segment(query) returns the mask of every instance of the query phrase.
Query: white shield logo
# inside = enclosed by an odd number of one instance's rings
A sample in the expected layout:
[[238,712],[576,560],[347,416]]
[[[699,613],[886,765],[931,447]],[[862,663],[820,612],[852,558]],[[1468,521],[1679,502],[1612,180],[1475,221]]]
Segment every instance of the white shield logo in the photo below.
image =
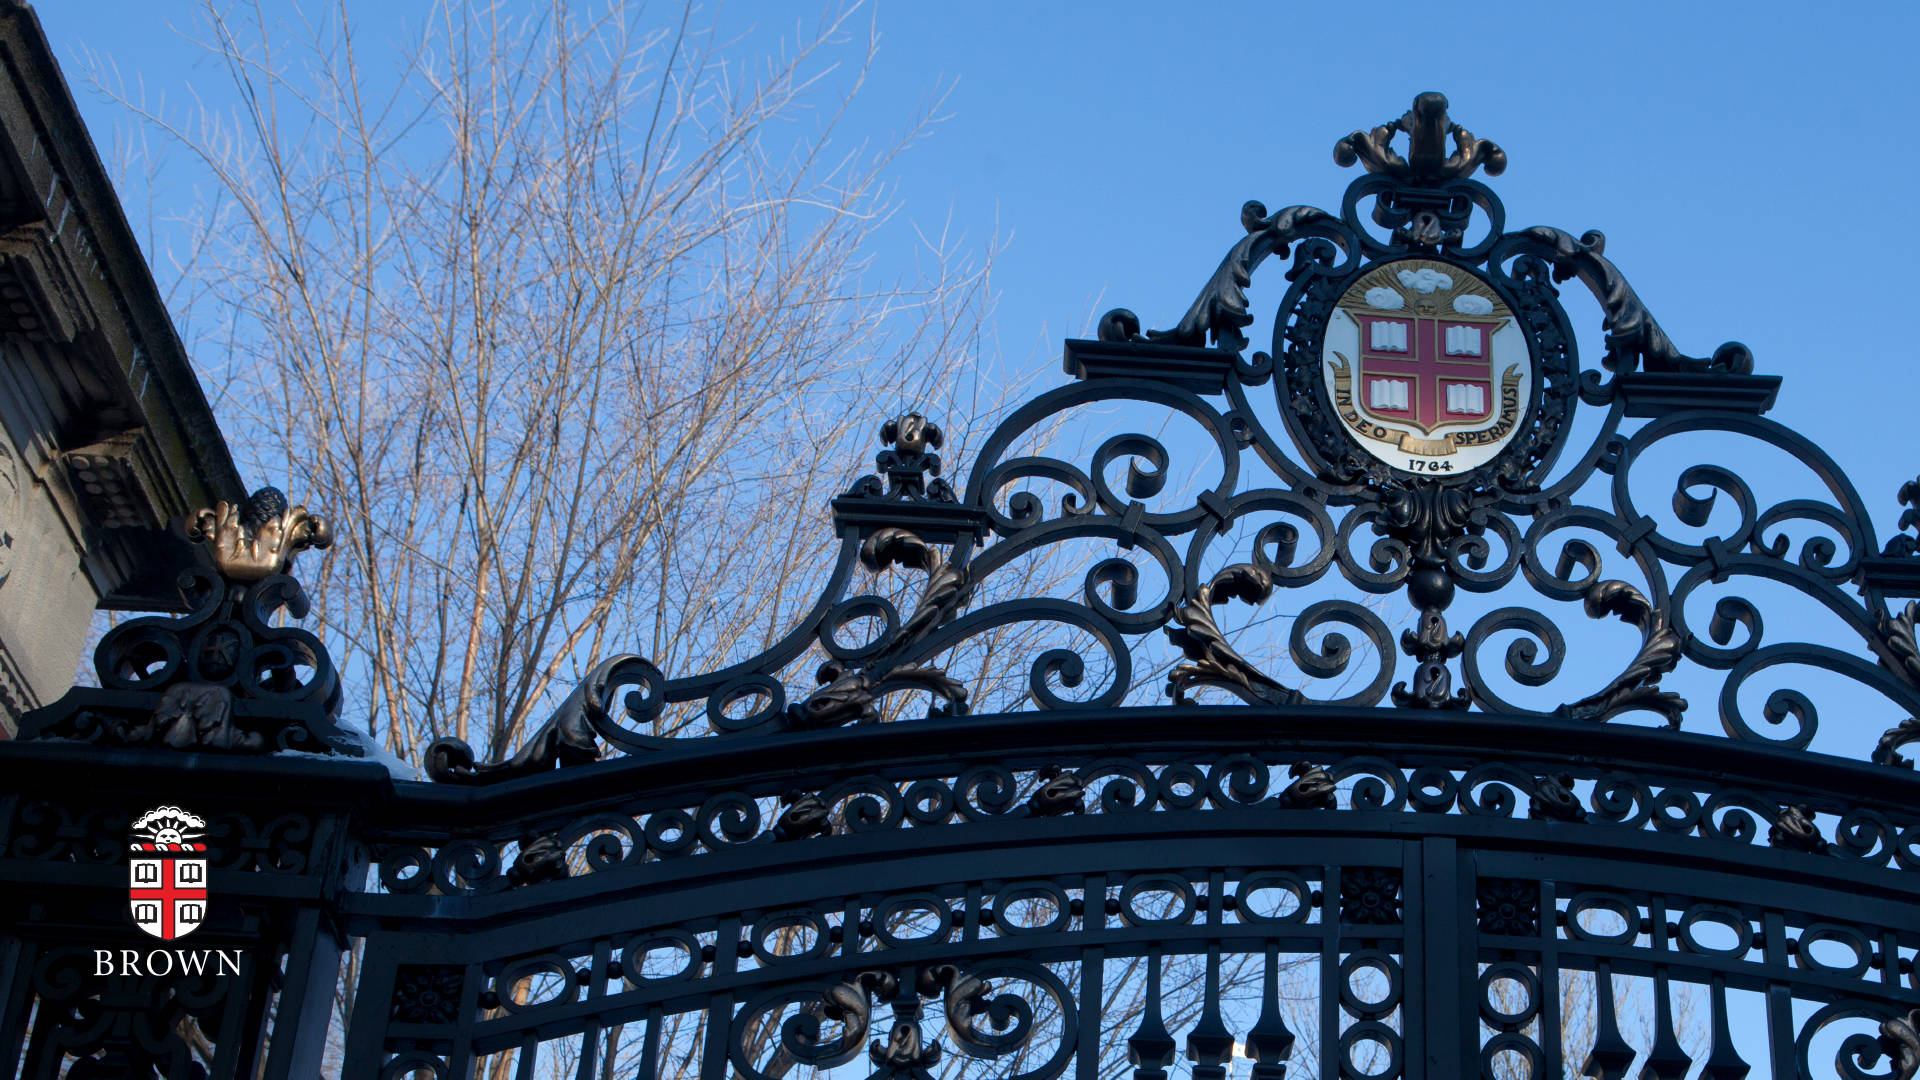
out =
[[151,809],[133,824],[136,840],[131,844],[129,904],[134,921],[144,932],[169,941],[195,930],[205,918],[208,899],[206,845],[197,841],[206,823],[200,818],[177,807],[167,806]]

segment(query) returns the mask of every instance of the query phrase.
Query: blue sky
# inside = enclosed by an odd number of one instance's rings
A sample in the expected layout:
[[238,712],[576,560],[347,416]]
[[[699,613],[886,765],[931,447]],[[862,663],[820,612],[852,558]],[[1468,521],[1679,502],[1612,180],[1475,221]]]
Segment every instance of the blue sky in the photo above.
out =
[[[1219,4],[889,4],[879,7],[880,54],[852,129],[887,133],[941,80],[956,81],[946,124],[905,158],[897,175],[906,221],[1006,241],[996,268],[999,339],[1009,365],[1055,365],[1059,337],[1083,332],[1106,307],[1131,306],[1152,326],[1175,321],[1237,234],[1242,201],[1335,205],[1350,175],[1332,164],[1329,148],[1341,133],[1396,117],[1419,89],[1446,91],[1456,120],[1507,148],[1512,166],[1495,182],[1511,224],[1604,229],[1612,256],[1681,348],[1698,356],[1731,337],[1752,346],[1760,370],[1789,378],[1775,416],[1833,449],[1890,528],[1894,487],[1920,469],[1907,422],[1920,381],[1916,335],[1871,315],[1857,301],[1870,293],[1904,307],[1913,275],[1907,217],[1918,174],[1907,70],[1920,20],[1913,5],[1685,4]],[[178,33],[187,3],[56,0],[38,8],[100,143],[132,121],[84,87],[82,49],[112,60],[126,78],[182,102],[188,85],[212,91],[222,79]],[[722,20],[742,27],[783,28],[796,8],[764,3],[725,5]],[[425,3],[357,3],[367,33],[426,9]],[[899,229],[900,249],[881,258],[910,259],[910,233]]]

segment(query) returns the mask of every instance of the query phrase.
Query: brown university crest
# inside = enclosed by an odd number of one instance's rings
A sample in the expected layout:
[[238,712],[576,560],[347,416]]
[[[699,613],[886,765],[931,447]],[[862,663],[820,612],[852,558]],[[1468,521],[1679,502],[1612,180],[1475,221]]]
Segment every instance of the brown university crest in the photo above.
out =
[[148,934],[167,940],[183,937],[198,927],[207,915],[207,845],[199,840],[206,821],[193,814],[168,804],[149,811],[132,824],[136,840],[131,843],[129,904],[136,924]]
[[1369,453],[1395,468],[1417,473],[1459,473],[1491,460],[1515,435],[1531,393],[1532,363],[1528,342],[1507,305],[1483,278],[1460,266],[1431,259],[1409,258],[1383,263],[1363,274],[1344,291],[1328,319],[1322,366],[1326,387],[1343,426]]

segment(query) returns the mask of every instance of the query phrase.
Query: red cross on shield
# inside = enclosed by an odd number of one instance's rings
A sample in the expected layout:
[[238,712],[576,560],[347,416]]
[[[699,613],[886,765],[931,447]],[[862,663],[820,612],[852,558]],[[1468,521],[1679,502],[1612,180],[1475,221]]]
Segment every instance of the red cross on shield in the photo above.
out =
[[1490,419],[1496,408],[1490,333],[1504,320],[1456,315],[1409,314],[1392,316],[1355,313],[1360,329],[1360,373],[1356,399],[1363,410],[1379,418],[1409,424],[1428,434],[1445,425],[1478,423]]
[[196,929],[205,917],[207,906],[207,863],[204,844],[169,844],[135,843],[130,859],[130,887],[129,902],[135,923],[146,933],[167,940],[179,938]]

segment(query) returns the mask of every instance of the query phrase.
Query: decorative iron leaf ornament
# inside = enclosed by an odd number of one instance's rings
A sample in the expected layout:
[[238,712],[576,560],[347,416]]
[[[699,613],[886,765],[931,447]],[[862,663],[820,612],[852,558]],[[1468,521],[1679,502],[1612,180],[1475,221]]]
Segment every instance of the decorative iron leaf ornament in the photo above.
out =
[[1101,318],[1098,330],[1101,340],[1118,341],[1137,340],[1202,348],[1211,335],[1217,347],[1237,352],[1247,347],[1248,341],[1240,331],[1254,321],[1245,291],[1257,266],[1270,257],[1286,258],[1291,244],[1315,232],[1316,227],[1332,225],[1337,220],[1318,207],[1294,206],[1269,214],[1264,204],[1256,200],[1243,204],[1239,219],[1247,234],[1227,253],[1203,290],[1174,329],[1141,333],[1139,318],[1127,309],[1114,309]]
[[[601,754],[600,738],[612,725],[612,700],[618,687],[635,682],[656,688],[662,680],[657,670],[641,657],[625,653],[601,661],[529,739],[506,761],[479,764],[469,744],[455,737],[444,737],[430,742],[423,757],[424,770],[431,779],[444,782],[470,783],[519,778],[562,767],[597,761]],[[645,722],[658,715],[658,694],[648,698],[628,696],[628,714],[633,720]]]
[[1539,777],[1534,785],[1527,815],[1535,820],[1574,822],[1585,821],[1587,814],[1574,790],[1574,780],[1570,774],[1562,772]]
[[1085,783],[1075,774],[1057,765],[1047,765],[1037,774],[1043,782],[1030,796],[1026,804],[1031,815],[1037,817],[1055,817],[1084,812]]
[[1337,807],[1337,784],[1323,767],[1302,760],[1291,766],[1288,772],[1293,781],[1278,796],[1279,804],[1290,809],[1308,809],[1331,810]]
[[1768,841],[1770,846],[1816,854],[1826,853],[1828,845],[1825,839],[1821,836],[1810,809],[1803,803],[1782,808],[1769,830]]
[[[1909,601],[1898,614],[1877,613],[1881,664],[1905,685],[1920,689],[1920,642],[1916,636],[1916,623],[1920,623],[1920,602]],[[1902,747],[1920,741],[1920,716],[1911,716],[1881,735],[1871,757],[1876,763],[1911,768],[1912,762],[1896,752]],[[1911,482],[1901,488],[1902,502],[1910,500],[1915,483]],[[1903,528],[1914,511],[1910,509],[1902,517]]]
[[1221,571],[1190,600],[1180,605],[1173,614],[1176,625],[1166,629],[1168,637],[1190,661],[1174,667],[1168,676],[1167,691],[1176,705],[1188,703],[1187,691],[1195,686],[1210,685],[1228,689],[1248,702],[1287,706],[1302,701],[1301,695],[1263,674],[1228,644],[1213,615],[1213,607],[1234,599],[1258,606],[1274,591],[1270,573],[1252,564],[1237,564]]
[[[1880,1047],[1890,1060],[1893,1080],[1913,1080],[1920,1072],[1920,1008],[1882,1022],[1879,1037]],[[1870,1066],[1878,1062],[1870,1060],[1863,1063]]]
[[885,448],[875,456],[877,475],[869,475],[857,481],[847,494],[857,497],[915,500],[954,503],[956,497],[951,485],[940,477],[941,463],[937,450],[945,443],[942,429],[918,413],[910,412],[883,422],[879,436]]
[[785,805],[772,830],[773,840],[783,842],[833,834],[834,826],[831,809],[818,795],[796,789],[787,793],[783,800]]
[[1660,677],[1676,667],[1682,655],[1682,642],[1663,612],[1656,610],[1642,592],[1622,580],[1597,581],[1585,591],[1584,604],[1588,617],[1598,619],[1613,616],[1641,631],[1644,644],[1625,670],[1600,691],[1559,708],[1557,714],[1575,720],[1604,721],[1625,711],[1643,709],[1661,714],[1674,729],[1679,727],[1688,702],[1678,695],[1658,688]]
[[519,855],[507,874],[508,881],[515,886],[528,886],[567,879],[570,875],[565,848],[553,835],[534,834],[521,839]]
[[1561,229],[1536,226],[1515,235],[1527,243],[1532,253],[1547,260],[1553,267],[1554,281],[1561,282],[1577,277],[1588,287],[1603,308],[1607,350],[1602,362],[1609,371],[1624,372],[1639,369],[1655,372],[1719,372],[1741,375],[1752,374],[1754,360],[1749,349],[1737,342],[1724,343],[1708,358],[1687,357],[1679,351],[1614,264],[1604,257],[1605,235],[1598,230],[1588,230],[1577,239]]

